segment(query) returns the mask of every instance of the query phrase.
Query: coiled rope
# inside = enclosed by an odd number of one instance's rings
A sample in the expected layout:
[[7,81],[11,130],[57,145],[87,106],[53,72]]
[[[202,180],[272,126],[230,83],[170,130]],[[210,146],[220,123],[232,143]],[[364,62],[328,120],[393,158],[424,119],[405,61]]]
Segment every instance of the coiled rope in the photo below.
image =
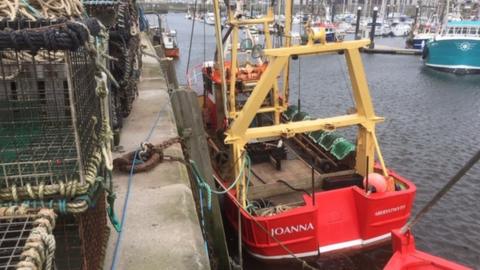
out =
[[80,18],[84,13],[84,8],[82,2],[78,0],[46,0],[48,1],[40,0],[0,0],[0,19],[8,19],[12,21],[22,18],[34,21],[42,18],[45,19],[68,18]]

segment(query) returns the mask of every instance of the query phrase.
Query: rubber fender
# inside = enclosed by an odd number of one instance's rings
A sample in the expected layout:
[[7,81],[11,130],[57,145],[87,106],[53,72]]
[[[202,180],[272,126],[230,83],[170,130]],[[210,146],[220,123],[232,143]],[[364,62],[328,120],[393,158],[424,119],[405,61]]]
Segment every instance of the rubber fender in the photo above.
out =
[[424,46],[422,53],[422,59],[426,59],[428,57],[429,51],[428,46]]

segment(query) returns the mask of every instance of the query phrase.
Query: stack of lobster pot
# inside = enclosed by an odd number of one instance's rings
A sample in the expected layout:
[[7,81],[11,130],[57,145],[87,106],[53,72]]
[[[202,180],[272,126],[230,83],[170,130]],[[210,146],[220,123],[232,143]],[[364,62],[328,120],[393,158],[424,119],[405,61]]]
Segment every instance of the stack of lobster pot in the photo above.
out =
[[[57,242],[56,252],[62,254],[56,262],[38,261],[37,268],[23,268],[19,260],[17,269],[99,269],[103,247],[107,239],[107,211],[105,201],[106,191],[111,195],[111,144],[109,78],[113,81],[107,66],[108,34],[102,24],[95,19],[81,17],[83,13],[81,2],[66,0],[47,2],[39,1],[22,2],[16,13],[8,14],[0,13],[0,207],[23,207],[36,218],[39,209],[53,210],[58,219],[55,225],[41,232],[46,234],[53,233]],[[67,14],[43,14],[53,5],[72,1],[66,9]],[[46,258],[47,249],[38,249],[39,257]],[[9,226],[0,225],[0,236]],[[66,258],[69,262],[64,265],[58,263]],[[0,242],[1,249],[8,243]]]
[[116,146],[119,142],[120,131],[123,125],[123,119],[129,116],[132,109],[134,100],[138,94],[138,90],[137,86],[140,75],[141,63],[140,33],[139,26],[139,10],[135,0],[84,0],[83,3],[89,15],[98,19],[109,29],[109,53],[112,58],[109,65],[117,83],[111,84],[112,94],[112,124],[114,132],[115,144]]

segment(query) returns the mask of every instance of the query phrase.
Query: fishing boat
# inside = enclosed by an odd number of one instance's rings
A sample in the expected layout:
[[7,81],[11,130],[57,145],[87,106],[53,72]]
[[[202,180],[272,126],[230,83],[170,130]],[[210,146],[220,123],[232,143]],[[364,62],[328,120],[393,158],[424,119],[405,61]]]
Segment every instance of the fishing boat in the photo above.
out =
[[414,237],[410,230],[404,233],[399,230],[392,231],[392,241],[393,255],[383,270],[405,270],[414,269],[437,270],[473,270],[470,268],[430,254],[417,250],[416,247]]
[[428,28],[426,29],[419,33],[416,33],[411,40],[412,41],[407,40],[407,48],[410,48],[419,50],[423,50],[427,43],[435,37],[435,32],[431,31]]
[[191,20],[193,16],[192,15],[191,10],[190,12],[190,7],[187,11],[186,15],[185,13],[185,18],[189,20]]
[[[392,30],[390,26],[387,22],[379,21],[378,20],[375,24],[375,36],[388,36],[392,35]],[[370,32],[373,25],[373,22],[369,22],[366,26],[365,31],[369,33]]]
[[174,58],[178,58],[180,53],[179,50],[177,42],[177,34],[176,30],[166,30],[162,32],[162,33],[165,56]]
[[447,23],[446,27],[430,41],[426,45],[423,52],[423,56],[426,66],[445,71],[456,73],[480,73],[480,21],[456,21]]
[[[203,109],[205,129],[209,137],[210,152],[218,189],[224,194],[223,207],[225,217],[232,228],[238,232],[244,247],[254,257],[266,260],[273,260],[296,257],[306,257],[337,253],[343,253],[375,247],[390,242],[392,231],[405,225],[410,215],[416,191],[415,185],[385,165],[375,131],[375,125],[384,119],[375,114],[370,96],[359,50],[369,44],[368,40],[327,43],[325,28],[317,32],[307,27],[308,41],[305,45],[291,46],[290,35],[285,36],[284,47],[273,48],[271,37],[266,31],[264,48],[260,50],[253,49],[249,61],[240,61],[238,56],[239,32],[242,26],[257,24],[267,27],[274,21],[273,7],[269,7],[267,15],[257,19],[236,18],[232,10],[227,10],[230,29],[226,31],[230,38],[221,35],[218,1],[214,1],[217,51],[215,61],[203,66],[203,94],[199,99]],[[289,103],[288,66],[291,59],[314,55],[342,53],[346,59],[356,108],[346,115],[315,119],[300,108]],[[291,33],[291,2],[287,0],[285,8],[286,16],[285,33]],[[340,130],[349,127],[357,132],[356,141],[351,141],[341,135]],[[223,41],[231,39],[231,49],[226,57],[224,53]],[[321,82],[320,78],[310,78]]]
[[321,31],[325,31],[326,35],[326,38],[327,42],[335,42],[336,40],[336,27],[334,24],[326,22],[313,22],[311,28],[316,32]]

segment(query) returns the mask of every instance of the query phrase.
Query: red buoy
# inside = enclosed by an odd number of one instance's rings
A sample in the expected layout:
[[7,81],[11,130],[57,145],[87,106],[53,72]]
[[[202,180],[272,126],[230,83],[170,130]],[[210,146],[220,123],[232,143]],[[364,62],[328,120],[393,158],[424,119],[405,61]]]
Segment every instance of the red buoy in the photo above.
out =
[[[375,188],[376,192],[386,192],[387,190],[387,182],[386,178],[382,175],[377,173],[369,173],[368,176],[368,188],[373,187]],[[363,180],[363,182],[364,188],[367,184],[367,178],[366,176]]]

